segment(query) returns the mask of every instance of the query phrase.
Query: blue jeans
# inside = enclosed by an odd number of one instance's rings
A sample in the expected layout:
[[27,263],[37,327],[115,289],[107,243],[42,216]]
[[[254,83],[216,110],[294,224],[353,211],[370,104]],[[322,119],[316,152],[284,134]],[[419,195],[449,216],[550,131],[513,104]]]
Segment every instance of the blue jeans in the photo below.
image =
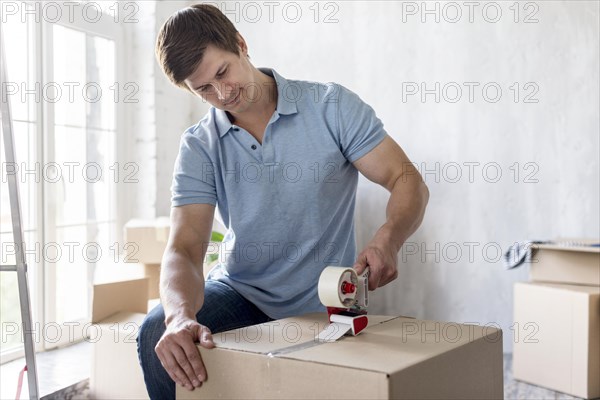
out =
[[[206,280],[205,285],[205,291],[203,307],[196,315],[197,321],[210,329],[212,333],[215,333],[271,321],[273,320],[265,314],[249,301],[243,297],[227,284],[214,280]],[[147,390],[150,398],[164,400],[175,399],[175,383],[163,367],[155,351],[155,346],[163,334],[166,328],[164,323],[165,317],[162,305],[158,304],[146,317],[140,328],[137,339],[138,356],[142,369]]]

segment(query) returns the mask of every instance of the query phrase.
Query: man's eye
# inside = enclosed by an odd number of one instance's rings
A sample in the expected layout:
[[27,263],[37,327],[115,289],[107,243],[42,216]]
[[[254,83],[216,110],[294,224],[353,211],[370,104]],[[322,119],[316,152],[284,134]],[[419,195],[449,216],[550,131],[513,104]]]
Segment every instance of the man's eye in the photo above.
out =
[[[214,89],[212,85],[206,85],[208,86],[203,86],[197,89],[198,92],[205,93],[211,93],[215,90],[212,89]],[[215,76],[219,79],[220,79],[226,75],[228,71],[228,68]]]

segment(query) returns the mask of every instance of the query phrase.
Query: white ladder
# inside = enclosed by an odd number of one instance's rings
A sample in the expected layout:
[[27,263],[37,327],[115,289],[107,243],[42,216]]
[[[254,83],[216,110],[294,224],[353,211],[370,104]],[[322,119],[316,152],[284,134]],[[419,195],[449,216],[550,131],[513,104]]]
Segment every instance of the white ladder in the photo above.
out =
[[7,181],[8,185],[13,233],[13,239],[16,249],[16,265],[0,265],[0,272],[11,271],[17,272],[18,286],[21,314],[27,372],[29,395],[30,399],[39,399],[35,352],[34,345],[29,290],[27,276],[27,265],[25,259],[20,200],[18,183],[13,131],[10,104],[6,91],[7,73],[4,44],[4,35],[0,24],[0,89],[0,93],[4,93],[0,102],[0,116],[5,150]]

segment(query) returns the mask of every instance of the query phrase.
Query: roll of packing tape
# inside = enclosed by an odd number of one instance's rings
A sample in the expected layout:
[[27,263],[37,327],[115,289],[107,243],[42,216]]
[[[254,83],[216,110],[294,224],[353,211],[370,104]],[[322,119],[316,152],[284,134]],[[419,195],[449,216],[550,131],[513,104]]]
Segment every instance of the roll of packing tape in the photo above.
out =
[[332,307],[347,308],[354,305],[357,292],[358,277],[354,269],[342,267],[333,267],[329,266],[324,269],[320,276],[318,286],[318,293],[321,303],[327,307]]

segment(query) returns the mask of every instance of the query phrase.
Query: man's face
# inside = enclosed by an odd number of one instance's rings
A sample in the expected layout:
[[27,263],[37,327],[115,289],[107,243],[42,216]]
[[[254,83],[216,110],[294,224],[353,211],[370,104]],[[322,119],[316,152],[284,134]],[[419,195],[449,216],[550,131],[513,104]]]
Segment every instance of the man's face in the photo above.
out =
[[251,104],[251,99],[256,99],[256,86],[253,81],[253,69],[245,53],[245,45],[241,50],[239,56],[211,45],[209,45],[206,49],[201,63],[192,74],[184,81],[191,90],[216,108],[234,113],[246,111]]

